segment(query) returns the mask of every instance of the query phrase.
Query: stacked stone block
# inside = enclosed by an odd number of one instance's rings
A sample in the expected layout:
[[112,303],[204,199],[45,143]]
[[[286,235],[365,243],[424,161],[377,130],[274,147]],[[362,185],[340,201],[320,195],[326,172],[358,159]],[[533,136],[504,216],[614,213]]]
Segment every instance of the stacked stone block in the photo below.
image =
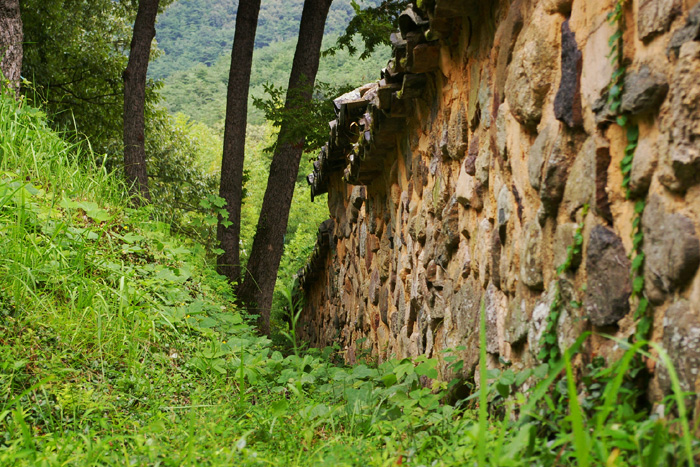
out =
[[[617,124],[607,96],[614,68],[607,57],[614,28],[605,18],[615,5],[612,0],[523,0],[490,2],[434,0],[405,11],[400,20],[401,31],[392,36],[394,55],[379,80],[338,99],[330,138],[309,178],[313,195],[328,192],[329,218],[313,261],[298,275],[306,299],[300,333],[315,346],[339,344],[350,363],[367,354],[377,359],[423,355],[440,359],[441,378],[455,377],[442,351],[449,349],[465,361],[459,376],[472,377],[478,358],[480,304],[485,304],[490,366],[511,362],[515,368],[536,367],[547,319],[558,292],[562,306],[557,327],[557,344],[567,348],[585,330],[601,331],[588,340],[581,359],[602,355],[612,359],[622,352],[614,341],[598,336],[604,332],[625,340],[635,333],[631,264],[636,201],[645,200],[646,208],[642,217],[644,294],[653,305],[652,339],[665,344],[679,368],[684,389],[698,391],[700,313],[700,41],[700,4],[695,0],[632,0],[625,9],[624,62],[627,68],[620,108],[640,131],[630,176],[630,199],[622,185],[621,163],[627,142],[624,130]],[[669,388],[667,375],[650,364],[653,377],[649,394],[660,399]],[[565,272],[556,271],[566,260],[578,229],[584,239]]]

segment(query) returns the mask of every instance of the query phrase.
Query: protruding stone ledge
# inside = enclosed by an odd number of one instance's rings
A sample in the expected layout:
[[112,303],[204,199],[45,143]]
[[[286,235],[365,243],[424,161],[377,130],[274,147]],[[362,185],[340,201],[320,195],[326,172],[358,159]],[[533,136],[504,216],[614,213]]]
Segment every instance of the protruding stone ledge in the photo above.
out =
[[429,81],[429,75],[439,70],[440,44],[430,33],[431,24],[443,18],[455,19],[465,10],[459,1],[436,1],[429,15],[412,5],[400,16],[400,30],[391,35],[393,54],[377,82],[366,84],[334,100],[337,119],[329,123],[330,133],[328,142],[321,150],[314,165],[314,172],[306,177],[311,189],[311,198],[327,193],[330,176],[339,172],[348,184],[369,184],[382,172],[385,157],[396,145],[396,136],[406,131],[406,120],[412,113],[413,100],[423,97]]

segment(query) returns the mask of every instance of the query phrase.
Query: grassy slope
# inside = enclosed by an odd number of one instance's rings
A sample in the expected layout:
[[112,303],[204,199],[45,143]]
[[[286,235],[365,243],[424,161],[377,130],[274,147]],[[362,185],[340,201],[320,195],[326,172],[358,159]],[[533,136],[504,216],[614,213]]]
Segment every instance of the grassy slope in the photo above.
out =
[[[128,209],[118,177],[94,165],[92,154],[81,153],[48,128],[40,112],[0,96],[0,465],[465,465],[479,459],[492,466],[577,465],[586,457],[595,465],[665,465],[682,452],[676,422],[651,416],[628,405],[630,397],[610,384],[598,388],[598,400],[589,389],[580,394],[587,412],[567,399],[577,388],[573,384],[549,385],[564,369],[563,363],[550,369],[548,377],[525,396],[516,391],[527,378],[530,387],[547,375],[547,367],[538,375],[489,371],[491,407],[501,408],[477,420],[472,411],[440,403],[447,384],[434,382],[431,389],[420,385],[436,375],[436,360],[423,358],[347,368],[331,364],[333,350],[284,355],[246,324],[246,315],[234,306],[226,284],[208,268],[198,246],[172,237],[153,211]],[[606,414],[594,431],[587,430],[600,412]],[[528,415],[514,423],[509,415],[513,411]],[[506,404],[499,394],[511,395]]]

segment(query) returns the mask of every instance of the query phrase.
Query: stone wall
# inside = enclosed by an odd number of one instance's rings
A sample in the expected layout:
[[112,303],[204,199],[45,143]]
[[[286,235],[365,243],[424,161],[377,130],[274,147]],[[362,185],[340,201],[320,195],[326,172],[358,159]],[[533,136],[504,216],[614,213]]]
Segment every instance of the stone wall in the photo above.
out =
[[[466,363],[460,376],[472,377],[478,358],[480,303],[484,300],[491,367],[510,360],[516,369],[539,364],[542,346],[566,348],[584,331],[591,330],[625,339],[633,336],[643,315],[652,320],[639,331],[668,348],[687,390],[698,390],[697,370],[700,359],[700,69],[700,5],[697,0],[633,0],[624,6],[623,59],[615,64],[608,58],[616,26],[606,20],[616,3],[612,0],[517,0],[511,1],[425,0],[423,10],[410,9],[401,16],[401,33],[393,34],[394,56],[378,80],[336,100],[338,119],[331,123],[331,136],[309,176],[313,196],[327,192],[330,218],[320,229],[318,245],[308,266],[298,274],[306,299],[299,331],[314,346],[339,344],[349,363],[368,353],[378,360],[424,354],[440,360],[441,378],[454,377],[440,350],[454,349]],[[621,355],[616,343],[595,333],[587,342],[581,358]],[[669,389],[667,377],[648,363],[655,376],[649,389],[655,398]],[[546,342],[548,316],[557,310],[556,343]],[[619,86],[610,86],[618,65],[627,67]],[[637,312],[641,296],[651,302],[646,313]],[[620,164],[631,165],[627,183]]]

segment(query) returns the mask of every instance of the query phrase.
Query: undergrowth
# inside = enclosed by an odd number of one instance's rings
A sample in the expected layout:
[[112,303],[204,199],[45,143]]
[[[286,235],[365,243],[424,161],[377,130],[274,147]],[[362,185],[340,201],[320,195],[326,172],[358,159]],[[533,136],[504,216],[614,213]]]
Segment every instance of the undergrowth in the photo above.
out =
[[[237,309],[226,282],[206,262],[203,247],[173,236],[151,208],[129,209],[119,177],[94,162],[95,158],[48,129],[42,112],[4,97],[0,99],[0,457],[1,466],[128,465],[180,466],[193,465],[467,465],[514,466],[547,465],[672,465],[688,462],[697,451],[675,373],[669,369],[677,392],[665,403],[666,413],[652,413],[638,406],[641,392],[621,379],[633,355],[643,350],[638,342],[617,365],[572,365],[572,360],[585,335],[562,358],[526,371],[488,369],[483,341],[478,391],[466,400],[449,403],[454,383],[438,382],[437,359],[423,357],[347,367],[333,364],[333,349],[304,351],[297,346],[293,326],[288,334],[294,350],[277,348],[254,331],[244,310]],[[463,363],[448,354],[445,359],[460,368]],[[296,304],[289,302],[294,322]]]

